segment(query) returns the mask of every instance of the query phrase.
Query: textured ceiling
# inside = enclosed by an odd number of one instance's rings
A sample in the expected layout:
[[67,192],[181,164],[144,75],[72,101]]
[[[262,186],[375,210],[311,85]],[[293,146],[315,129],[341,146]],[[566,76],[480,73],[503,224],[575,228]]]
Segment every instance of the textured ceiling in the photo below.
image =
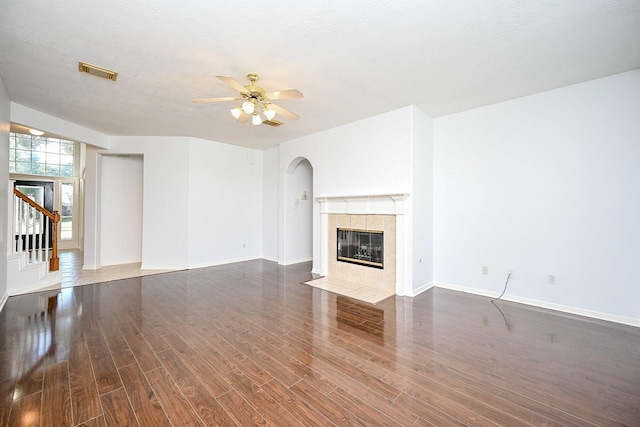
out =
[[[482,0],[381,1],[377,0],[297,1],[114,0],[103,2],[63,0],[0,0],[0,74],[11,101],[110,135],[137,135],[190,136],[262,149],[278,143],[413,104],[435,117],[634,69],[640,67],[640,0],[540,0],[534,1]],[[276,117],[286,124],[277,128],[236,123],[228,111],[235,103],[193,104],[191,98],[234,96],[235,92],[214,77],[226,74],[245,84],[248,71],[260,74],[259,85],[270,91],[295,88],[304,93],[304,99],[279,100],[280,105],[301,115],[298,122]],[[80,60],[119,72],[116,83],[77,72]]]

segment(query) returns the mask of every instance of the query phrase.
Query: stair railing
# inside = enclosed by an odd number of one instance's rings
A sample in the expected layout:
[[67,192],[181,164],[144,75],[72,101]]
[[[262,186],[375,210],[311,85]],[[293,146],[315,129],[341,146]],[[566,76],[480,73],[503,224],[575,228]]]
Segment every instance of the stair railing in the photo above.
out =
[[15,253],[27,253],[27,259],[30,264],[49,262],[49,271],[59,271],[57,231],[60,216],[57,211],[49,211],[18,190],[14,188],[14,216],[15,245],[12,245]]

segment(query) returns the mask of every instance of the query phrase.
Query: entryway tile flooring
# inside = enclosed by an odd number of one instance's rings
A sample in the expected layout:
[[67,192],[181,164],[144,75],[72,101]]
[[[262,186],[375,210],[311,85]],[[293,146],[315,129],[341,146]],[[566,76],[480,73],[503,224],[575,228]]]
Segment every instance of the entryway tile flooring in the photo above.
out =
[[148,275],[168,272],[173,270],[141,270],[141,263],[135,263],[107,266],[94,270],[83,270],[83,252],[78,250],[64,250],[59,252],[61,279],[61,286],[63,288],[104,282]]
[[395,294],[395,292],[368,286],[366,286],[343,280],[335,278],[321,277],[304,283],[314,287],[369,303],[375,304]]

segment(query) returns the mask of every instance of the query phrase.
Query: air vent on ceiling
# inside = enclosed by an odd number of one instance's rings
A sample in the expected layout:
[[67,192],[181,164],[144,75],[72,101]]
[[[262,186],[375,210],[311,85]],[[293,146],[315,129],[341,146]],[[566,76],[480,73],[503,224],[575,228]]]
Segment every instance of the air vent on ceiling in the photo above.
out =
[[115,81],[117,77],[118,73],[107,69],[83,62],[79,62],[79,71],[85,73],[102,78],[109,80]]
[[284,123],[276,120],[264,120],[262,123],[266,125],[273,126],[273,127],[277,127],[283,124]]

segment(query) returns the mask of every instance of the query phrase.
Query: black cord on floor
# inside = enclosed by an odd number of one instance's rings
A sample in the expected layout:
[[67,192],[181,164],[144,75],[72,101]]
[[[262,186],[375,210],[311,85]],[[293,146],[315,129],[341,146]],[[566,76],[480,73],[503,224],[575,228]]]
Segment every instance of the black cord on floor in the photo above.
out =
[[508,283],[512,273],[510,272],[508,275],[505,283],[504,288],[501,294],[496,298],[490,301],[493,302],[502,298],[502,297],[505,293],[506,292]]

